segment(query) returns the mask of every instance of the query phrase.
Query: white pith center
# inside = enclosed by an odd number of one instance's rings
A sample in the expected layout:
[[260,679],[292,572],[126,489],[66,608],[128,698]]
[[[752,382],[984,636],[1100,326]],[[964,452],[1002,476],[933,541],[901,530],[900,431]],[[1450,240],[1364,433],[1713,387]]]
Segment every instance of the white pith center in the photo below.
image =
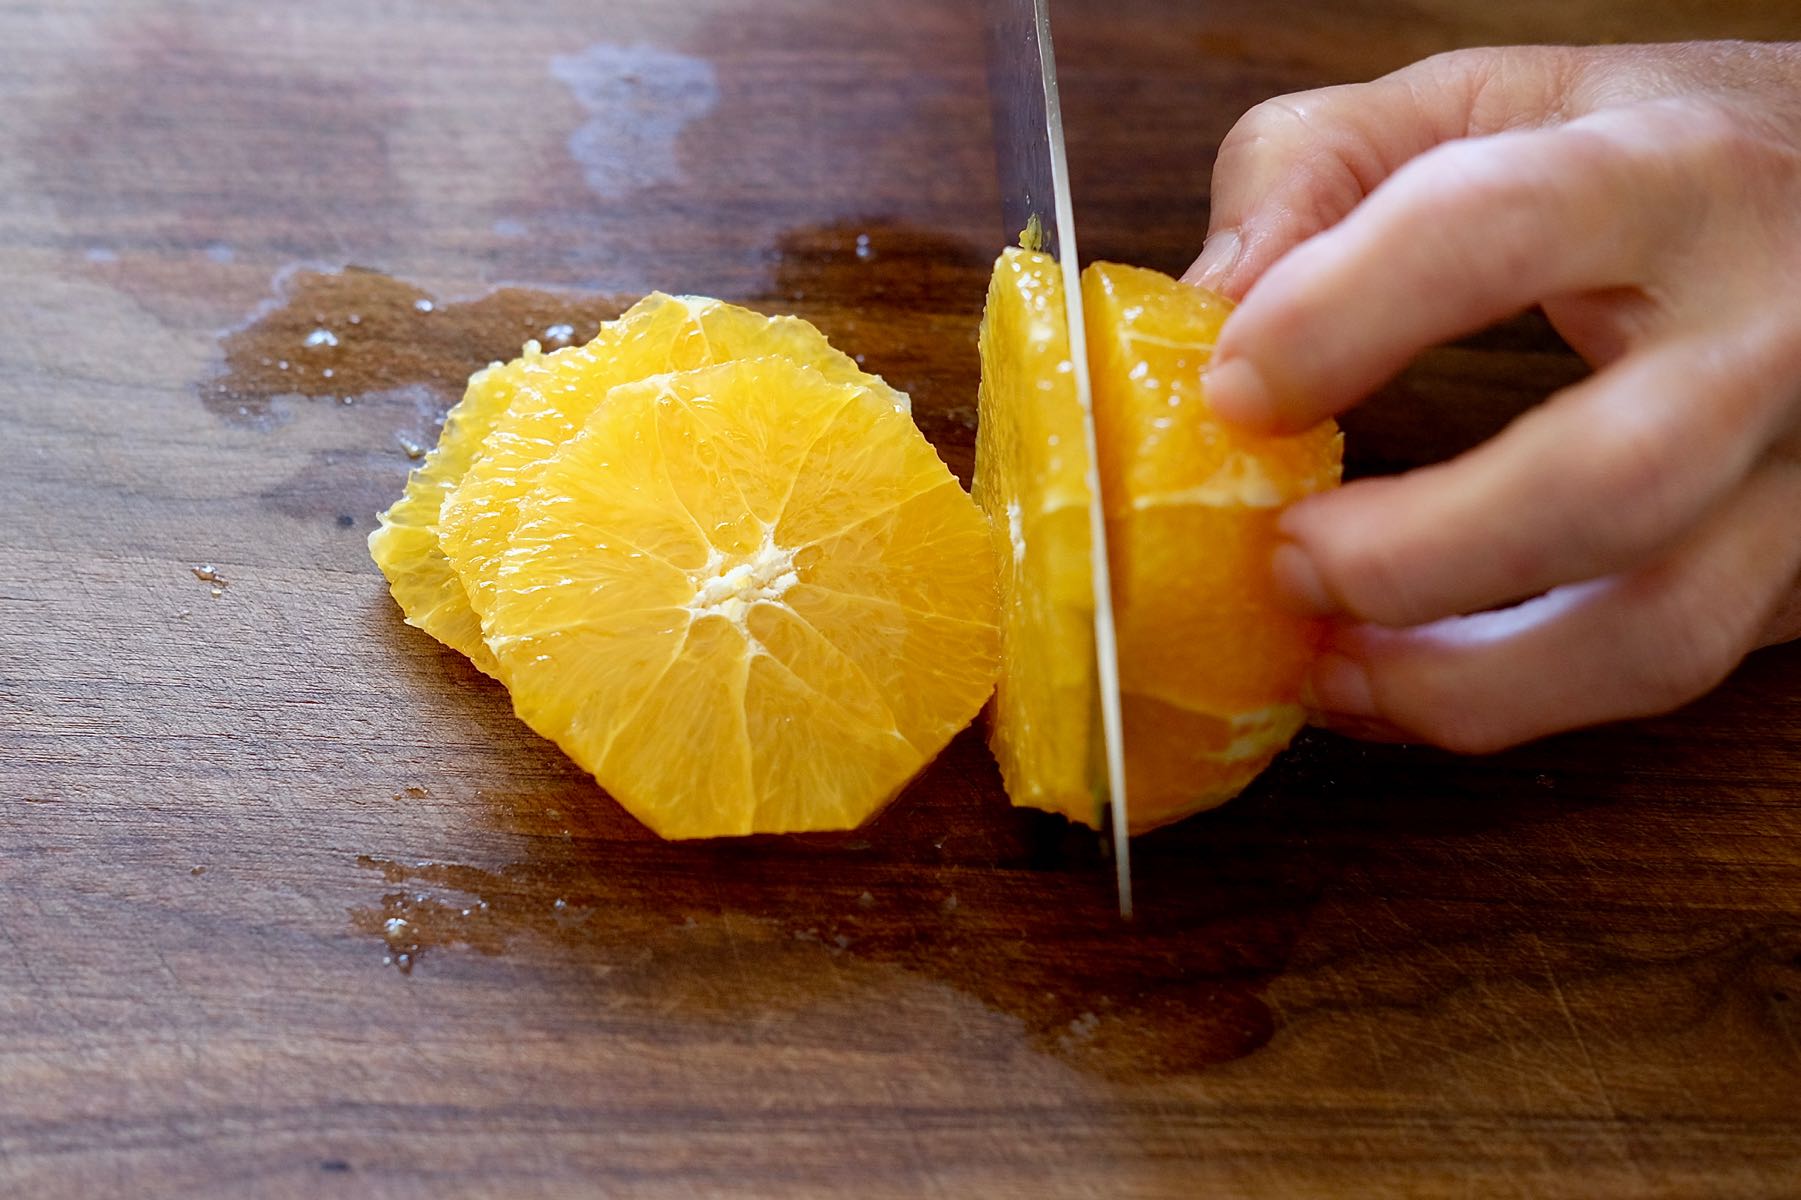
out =
[[765,529],[762,545],[749,555],[731,554],[715,549],[711,550],[706,564],[692,575],[696,588],[695,597],[689,607],[696,617],[715,615],[722,616],[742,629],[749,609],[754,603],[778,601],[799,580],[794,565],[794,551],[775,545],[772,529]]

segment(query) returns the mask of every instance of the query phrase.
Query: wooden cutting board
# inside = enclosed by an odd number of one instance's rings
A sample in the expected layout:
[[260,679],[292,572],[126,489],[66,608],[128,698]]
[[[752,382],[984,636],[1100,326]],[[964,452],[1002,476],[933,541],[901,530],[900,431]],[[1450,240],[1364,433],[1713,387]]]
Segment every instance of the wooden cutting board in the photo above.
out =
[[[709,292],[807,316],[914,397],[922,428],[966,478],[972,446],[976,319],[999,228],[975,8],[956,0],[877,5],[795,0],[310,3],[43,0],[0,7],[0,1103],[0,1195],[19,1197],[1801,1195],[1801,648],[1765,652],[1687,712],[1474,760],[1310,735],[1241,801],[1138,843],[1140,919],[1122,927],[1096,839],[1006,805],[980,738],[968,733],[872,827],[849,836],[695,845],[658,843],[513,718],[500,691],[396,617],[363,540],[469,370],[563,324],[571,338],[649,287]],[[1077,199],[1090,254],[1179,271],[1199,245],[1211,153],[1239,111],[1270,94],[1372,75],[1457,44],[1801,34],[1790,2],[1492,5],[1457,0],[1058,4]],[[1355,470],[1397,469],[1454,453],[1581,370],[1542,325],[1525,321],[1432,355],[1348,423]]]

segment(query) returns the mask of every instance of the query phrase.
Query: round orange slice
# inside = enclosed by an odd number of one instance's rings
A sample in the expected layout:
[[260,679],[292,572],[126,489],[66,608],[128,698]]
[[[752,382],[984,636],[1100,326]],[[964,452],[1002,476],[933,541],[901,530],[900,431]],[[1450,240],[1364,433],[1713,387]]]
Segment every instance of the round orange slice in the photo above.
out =
[[967,723],[990,693],[998,667],[995,567],[987,522],[885,387],[828,375],[785,358],[764,356],[618,384],[535,473],[494,571],[485,629],[522,720],[561,746],[631,812],[665,838],[853,828],[883,806]]
[[540,358],[537,343],[530,342],[521,358],[506,364],[495,364],[473,375],[462,399],[448,412],[437,443],[409,475],[402,497],[378,516],[378,526],[368,539],[369,548],[407,622],[463,654],[482,672],[495,677],[499,667],[481,637],[480,627],[461,579],[441,548],[439,526],[444,500],[480,453],[481,445],[511,401],[526,366]]
[[602,329],[591,343],[523,361],[504,408],[497,414],[476,458],[447,495],[439,523],[441,546],[463,582],[469,603],[484,622],[490,617],[500,564],[524,497],[536,487],[551,455],[581,427],[614,387],[651,376],[746,358],[782,356],[812,367],[830,380],[861,385],[901,412],[908,411],[908,397],[862,371],[809,323],[794,317],[771,317],[713,299],[652,293]]

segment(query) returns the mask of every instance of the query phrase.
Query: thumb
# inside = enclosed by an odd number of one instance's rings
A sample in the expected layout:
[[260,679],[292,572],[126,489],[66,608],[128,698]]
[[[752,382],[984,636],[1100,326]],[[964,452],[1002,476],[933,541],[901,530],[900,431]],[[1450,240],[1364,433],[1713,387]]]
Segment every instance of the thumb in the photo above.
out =
[[1368,83],[1335,86],[1271,99],[1247,111],[1222,142],[1213,170],[1209,232],[1202,252],[1182,278],[1239,300],[1270,265],[1299,243],[1335,224],[1407,161],[1445,141],[1551,122],[1567,111],[1575,51],[1553,46],[1459,51],[1430,58]]

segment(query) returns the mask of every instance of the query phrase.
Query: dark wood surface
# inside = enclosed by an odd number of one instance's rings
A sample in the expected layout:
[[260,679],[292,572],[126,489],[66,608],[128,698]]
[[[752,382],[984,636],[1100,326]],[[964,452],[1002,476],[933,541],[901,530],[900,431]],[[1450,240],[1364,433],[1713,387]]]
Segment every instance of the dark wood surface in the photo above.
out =
[[[703,845],[658,843],[511,717],[506,697],[454,656],[398,622],[363,540],[467,371],[559,321],[584,329],[648,287],[705,291],[807,315],[915,398],[922,427],[965,475],[972,445],[975,318],[1000,230],[973,5],[796,0],[309,3],[41,0],[0,6],[0,1195],[25,1197],[1076,1196],[1789,1196],[1801,1194],[1801,650],[1766,651],[1687,712],[1474,760],[1310,735],[1242,800],[1137,844],[1141,918],[1122,927],[1095,839],[1006,806],[980,738],[968,733],[874,826],[849,836]],[[1792,3],[1554,2],[1060,3],[1057,12],[1083,239],[1090,253],[1177,271],[1198,248],[1211,152],[1238,112],[1268,94],[1368,76],[1457,44],[1801,35]],[[1392,469],[1453,453],[1580,370],[1543,327],[1528,320],[1431,356],[1348,425],[1356,470]],[[228,580],[218,597],[189,568],[207,562]],[[343,335],[336,350],[301,344],[320,325]]]

